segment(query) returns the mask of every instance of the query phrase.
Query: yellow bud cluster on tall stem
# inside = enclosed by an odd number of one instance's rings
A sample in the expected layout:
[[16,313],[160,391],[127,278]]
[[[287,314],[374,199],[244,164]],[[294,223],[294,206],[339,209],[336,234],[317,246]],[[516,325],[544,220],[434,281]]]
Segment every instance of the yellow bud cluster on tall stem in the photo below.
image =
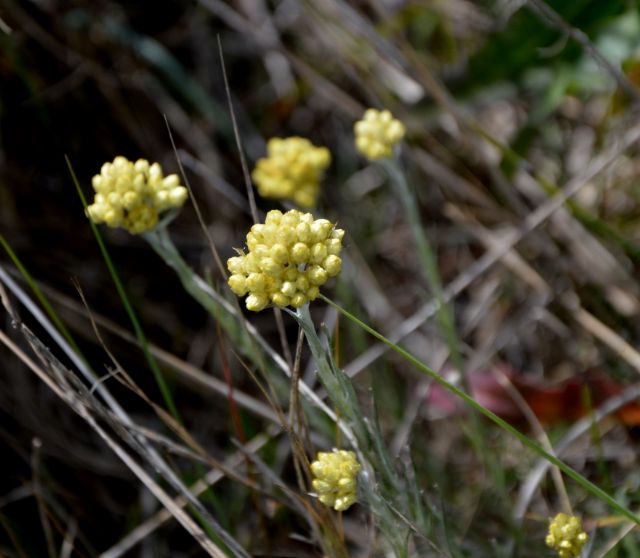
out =
[[393,147],[405,136],[405,128],[403,123],[393,117],[390,111],[386,110],[379,111],[370,107],[364,114],[362,119],[356,123],[354,127],[355,135],[355,144],[358,151],[368,159],[372,161],[391,157],[393,153]]
[[238,297],[248,295],[245,303],[248,310],[259,311],[270,305],[283,308],[288,306],[299,308],[319,295],[319,288],[340,272],[342,262],[340,256],[344,232],[326,219],[316,219],[309,213],[291,210],[284,214],[276,209],[267,214],[264,224],[254,224],[246,237],[247,253],[239,249],[239,255],[228,260],[226,265],[231,273],[227,284]]
[[151,230],[157,226],[160,212],[183,206],[188,196],[188,190],[180,184],[179,176],[173,174],[165,176],[160,165],[156,163],[151,164],[145,159],[139,159],[135,163],[119,155],[111,162],[107,162],[102,166],[100,174],[93,176],[92,183],[95,193],[94,202],[87,207],[87,214],[96,223],[104,223],[111,227],[121,227],[133,234],[139,234]]
[[300,207],[310,209],[316,205],[320,190],[320,182],[323,173],[332,160],[328,148],[315,146],[308,140],[297,136],[289,138],[273,138],[268,141],[267,148],[268,156],[258,160],[252,175],[254,181],[261,196],[267,198],[290,199]]

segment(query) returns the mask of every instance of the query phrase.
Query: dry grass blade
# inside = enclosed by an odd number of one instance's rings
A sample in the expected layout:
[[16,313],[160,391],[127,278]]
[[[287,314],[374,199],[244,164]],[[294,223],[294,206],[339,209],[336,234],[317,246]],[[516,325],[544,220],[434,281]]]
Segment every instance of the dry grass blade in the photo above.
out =
[[[640,374],[640,352],[637,351],[619,335],[604,323],[582,307],[578,298],[575,294],[570,292],[559,295],[559,300],[564,307],[568,309],[576,322],[616,353]],[[545,300],[549,301],[551,290],[542,277],[521,258],[516,252],[510,251],[503,258],[504,263],[526,282],[544,295]],[[483,227],[469,215],[462,212],[451,205],[448,209],[448,214],[459,222],[464,220],[472,223],[472,231],[488,249],[500,242],[499,238],[491,232]]]
[[78,526],[76,521],[73,518],[69,523],[68,528],[65,534],[62,546],[60,551],[59,558],[71,558],[74,550],[74,542],[77,535]]
[[[592,180],[605,170],[640,139],[640,125],[635,125],[625,131],[615,146],[595,159],[585,172],[569,180],[562,190],[529,214],[518,229],[510,231],[499,238],[484,255],[466,270],[461,273],[444,288],[443,296],[445,302],[451,301],[504,257],[524,238],[562,207],[564,203]],[[436,300],[431,300],[391,332],[388,337],[393,343],[397,343],[420,327],[423,323],[436,315],[439,306]],[[384,354],[389,349],[380,343],[373,346],[346,366],[345,370],[349,375],[354,376]]]
[[259,216],[252,185],[251,178],[246,160],[233,105],[230,88],[227,77],[221,40],[218,35],[218,49],[222,73],[228,105],[230,115],[239,156],[246,189],[246,193],[254,223],[259,223]]
[[[632,444],[640,418],[640,283],[640,120],[640,16],[630,0],[503,0],[438,2],[213,0],[164,4],[153,19],[139,2],[8,2],[0,21],[3,120],[0,129],[0,276],[1,355],[0,426],[9,486],[0,498],[0,554],[121,558],[131,555],[277,556],[484,557],[553,554],[545,546],[545,517],[561,511],[581,517],[590,539],[581,554],[640,555],[640,544],[628,520],[640,525]],[[272,210],[309,212],[319,227],[274,228],[262,218]],[[283,198],[262,198],[252,176],[276,186]],[[326,245],[317,233],[331,222],[345,234]],[[314,207],[298,207],[297,187],[318,193]],[[315,301],[289,313],[272,306],[301,300],[298,291]],[[296,138],[323,150],[290,150],[281,138]],[[76,160],[71,182],[61,162]],[[255,301],[273,302],[261,312],[250,311]],[[115,168],[124,157],[136,172]]]
[[[139,525],[112,547],[102,553],[99,558],[119,558],[124,555],[172,518],[174,517],[168,509],[163,509]],[[190,487],[190,491],[196,497],[224,478],[224,474],[218,470],[210,470],[205,477]],[[274,428],[266,435],[258,435],[244,446],[247,454],[252,454],[259,451],[270,440],[270,436],[277,434]],[[225,467],[232,468],[238,466],[244,461],[244,454],[238,451],[225,461]],[[178,497],[173,501],[177,507],[184,508],[188,503],[184,497]]]
[[[150,343],[149,350],[160,362],[178,373],[179,380],[198,389],[203,389],[210,393],[227,398],[229,389],[227,384],[197,367],[154,344]],[[82,335],[87,336],[89,330],[84,326],[88,325],[84,320],[91,322],[88,311],[84,305],[52,288],[42,285],[42,290],[55,299],[60,307],[71,311],[74,318],[70,320],[69,326],[76,332]],[[269,407],[257,399],[235,388],[234,397],[237,403],[251,413],[275,423],[279,424],[279,418]],[[91,318],[95,323],[106,331],[132,344],[137,344],[137,339],[133,334],[113,321],[100,314],[91,312]],[[74,317],[79,315],[83,320],[80,324]],[[92,389],[99,383],[101,383],[106,379],[102,378]]]
[[592,314],[583,308],[575,298],[571,297],[567,297],[563,302],[567,308],[574,312],[573,318],[586,330],[617,354],[637,372],[640,373],[640,353],[617,333]]
[[[124,435],[130,444],[161,473],[170,484],[185,496],[201,516],[205,518],[210,527],[216,531],[225,543],[240,556],[248,556],[232,537],[225,532],[198,500],[192,496],[182,482],[144,437],[134,437],[127,433],[126,427],[135,424],[119,404],[111,397],[103,384],[97,384],[97,388],[108,402],[113,415],[100,410],[102,418],[112,418],[111,426]],[[13,314],[12,318],[19,327],[36,353],[51,365],[51,372],[61,384],[84,393],[85,403],[95,410],[100,408],[100,404],[82,382],[62,365],[50,352]],[[0,266],[0,278],[20,299],[41,322],[46,327],[49,321],[17,286]],[[71,400],[75,406],[77,394],[68,399],[70,395],[51,380],[46,383],[69,404]],[[51,331],[59,340],[62,347],[67,347],[68,353],[84,366],[82,362],[66,343],[49,324]],[[85,416],[86,409],[83,405],[81,417],[90,422],[92,427],[95,422],[92,417]],[[116,452],[129,466],[130,456]],[[87,370],[87,374],[93,379],[93,374]],[[8,312],[12,310],[10,306],[4,308]],[[101,431],[95,430],[102,437]],[[3,295],[3,300],[8,298]]]
[[217,266],[221,277],[227,279],[227,274],[212,236],[204,221],[200,207],[197,201],[192,187],[186,174],[174,140],[170,125],[166,115],[164,115],[164,119],[169,137],[175,156],[178,163],[181,175],[187,188],[200,225],[202,230],[205,235],[210,251]]
[[594,558],[604,558],[629,534],[633,531],[638,529],[635,524],[626,524],[619,529],[618,533],[601,549],[594,553]]
[[80,286],[76,283],[76,288],[81,298],[98,341],[111,360],[115,368],[110,375],[116,378],[151,407],[159,418],[179,437],[187,444],[188,448],[184,447],[161,435],[133,424],[122,425],[132,432],[141,434],[147,439],[161,444],[175,453],[194,458],[208,464],[212,467],[221,471],[230,478],[255,490],[259,488],[251,481],[241,476],[234,470],[228,468],[210,456],[191,434],[166,411],[159,405],[153,402],[124,369],[104,342]]
[[[153,480],[125,449],[116,442],[96,421],[86,406],[80,402],[76,395],[64,390],[62,386],[57,385],[51,377],[22,351],[4,332],[0,331],[0,341],[21,361],[41,379],[93,429],[125,464],[154,495],[176,519],[194,538],[208,555],[217,558],[226,558],[226,554],[212,542],[194,521],[179,507],[175,505],[171,497]],[[57,375],[62,372],[59,370],[51,373]]]
[[[592,415],[584,417],[572,425],[566,433],[554,446],[554,454],[560,457],[567,451],[569,447],[581,437],[589,432],[593,425],[601,422],[624,406],[640,397],[640,382],[627,387],[620,395],[611,398],[602,404]],[[551,465],[547,460],[539,459],[530,471],[521,486],[516,504],[514,508],[514,518],[518,521],[522,521],[533,496]]]

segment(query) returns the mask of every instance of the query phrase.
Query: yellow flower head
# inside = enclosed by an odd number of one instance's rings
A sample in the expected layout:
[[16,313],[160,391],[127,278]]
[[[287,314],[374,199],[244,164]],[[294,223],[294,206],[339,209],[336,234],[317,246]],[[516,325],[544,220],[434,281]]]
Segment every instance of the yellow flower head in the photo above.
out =
[[398,120],[394,119],[393,115],[387,110],[379,111],[375,109],[366,110],[362,119],[355,124],[354,128],[356,137],[355,142],[358,151],[370,160],[374,160],[391,157],[393,148],[404,136],[405,132],[405,126]]
[[240,255],[229,259],[226,264],[231,274],[228,283],[232,291],[239,296],[247,294],[246,307],[253,311],[259,311],[271,304],[281,307],[291,306],[297,309],[318,296],[320,286],[340,272],[341,266],[340,254],[344,232],[326,219],[315,219],[311,214],[293,210],[283,213],[277,210],[268,211],[264,224],[254,224],[246,237],[247,253],[240,251]]
[[310,208],[315,206],[319,193],[321,175],[331,162],[330,151],[324,147],[316,147],[306,139],[298,137],[291,137],[286,139],[276,138],[269,139],[267,146],[268,157],[259,160],[252,174],[260,195],[264,197],[291,199],[302,208]]
[[95,193],[94,203],[87,207],[87,214],[96,223],[105,223],[111,227],[123,227],[133,234],[138,234],[152,229],[157,225],[159,213],[167,209],[182,207],[187,197],[187,189],[180,185],[178,176],[174,174],[165,177],[158,163],[149,164],[148,160],[140,159],[134,163],[119,155],[112,163],[107,162],[102,166],[100,174],[93,177],[92,182]]
[[562,513],[558,513],[550,522],[548,534],[546,538],[546,544],[557,551],[560,558],[574,558],[579,556],[583,546],[588,540],[588,535],[583,529],[579,518]]
[[320,502],[326,506],[332,507],[337,511],[343,511],[349,508],[357,499],[357,475],[361,468],[354,452],[350,451],[334,449],[333,452],[318,452],[316,461],[311,464],[311,470],[314,476],[312,485]]

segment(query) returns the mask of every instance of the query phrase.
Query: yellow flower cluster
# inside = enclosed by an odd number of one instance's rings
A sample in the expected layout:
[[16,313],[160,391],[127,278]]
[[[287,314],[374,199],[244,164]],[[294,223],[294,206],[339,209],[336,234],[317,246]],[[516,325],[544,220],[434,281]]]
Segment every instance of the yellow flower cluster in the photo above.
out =
[[354,452],[350,451],[334,449],[333,452],[318,452],[316,461],[311,464],[311,470],[315,478],[311,482],[320,502],[328,507],[332,507],[337,511],[343,511],[349,508],[357,499],[357,475],[361,468]]
[[249,295],[246,299],[247,310],[259,311],[271,304],[281,307],[291,306],[297,309],[317,297],[321,286],[330,278],[337,275],[341,268],[340,254],[344,232],[326,219],[315,219],[311,214],[293,210],[283,213],[277,210],[268,211],[264,224],[254,224],[246,237],[247,255],[240,251],[238,256],[230,258],[226,263],[231,274],[228,283],[232,291],[239,296]]
[[152,229],[157,225],[159,213],[170,208],[182,207],[189,193],[186,188],[180,185],[179,177],[175,173],[165,177],[160,165],[156,163],[150,164],[146,159],[140,159],[134,163],[119,155],[112,163],[107,162],[102,166],[100,174],[93,177],[92,182],[95,193],[94,203],[88,206],[87,211],[89,217],[96,223],[105,223],[111,227],[123,227],[133,234],[138,234]]
[[583,530],[581,522],[577,517],[568,515],[563,513],[558,513],[550,523],[548,534],[546,538],[546,544],[557,551],[560,558],[574,558],[579,555],[584,545],[588,540],[588,534]]
[[252,174],[260,195],[264,197],[291,199],[302,208],[310,208],[315,206],[319,193],[321,175],[331,162],[330,151],[324,147],[316,147],[306,139],[298,137],[283,138],[273,138],[269,140],[267,145],[268,157],[259,160]]
[[404,136],[405,132],[405,126],[398,120],[394,119],[393,115],[387,110],[379,111],[375,109],[366,110],[362,119],[355,124],[354,129],[356,138],[355,143],[358,151],[370,160],[374,160],[391,157],[393,148]]

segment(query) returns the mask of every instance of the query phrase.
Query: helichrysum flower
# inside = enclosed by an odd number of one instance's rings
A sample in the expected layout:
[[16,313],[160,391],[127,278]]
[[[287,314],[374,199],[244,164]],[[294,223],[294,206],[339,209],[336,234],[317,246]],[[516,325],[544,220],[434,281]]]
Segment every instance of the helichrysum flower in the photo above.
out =
[[157,225],[159,213],[167,209],[182,207],[187,197],[187,189],[180,185],[179,176],[172,174],[165,177],[159,163],[150,164],[146,159],[139,159],[134,163],[119,155],[111,163],[107,162],[102,166],[100,174],[93,177],[92,182],[95,193],[94,203],[87,207],[88,216],[96,223],[105,223],[111,227],[123,227],[133,234],[138,234],[152,229]]
[[349,508],[357,499],[357,475],[361,468],[357,460],[355,453],[351,451],[334,449],[333,452],[318,452],[317,459],[310,465],[313,476],[312,485],[320,502],[328,507],[332,507],[337,511],[343,511]]
[[284,138],[273,138],[268,141],[267,147],[268,157],[259,159],[252,175],[259,193],[263,197],[292,199],[299,206],[305,208],[315,207],[319,193],[321,175],[331,162],[330,151],[324,147],[316,147],[306,139],[298,137]]
[[240,297],[248,293],[245,304],[249,310],[259,311],[271,304],[281,307],[291,306],[297,309],[317,297],[321,286],[330,278],[337,275],[341,268],[340,254],[344,232],[326,219],[315,219],[311,214],[293,210],[283,213],[277,210],[268,211],[264,224],[254,224],[246,238],[248,253],[239,250],[239,256],[228,259],[227,266],[231,274],[228,283],[232,291]]
[[562,513],[558,513],[550,522],[548,534],[546,538],[546,544],[557,551],[560,558],[574,558],[579,556],[583,546],[588,540],[588,535],[583,529],[579,518]]
[[390,111],[387,110],[379,111],[375,109],[366,110],[362,119],[355,124],[354,129],[356,138],[355,143],[358,151],[370,160],[374,160],[391,157],[394,145],[404,137],[405,132],[405,128],[402,122],[394,118]]

